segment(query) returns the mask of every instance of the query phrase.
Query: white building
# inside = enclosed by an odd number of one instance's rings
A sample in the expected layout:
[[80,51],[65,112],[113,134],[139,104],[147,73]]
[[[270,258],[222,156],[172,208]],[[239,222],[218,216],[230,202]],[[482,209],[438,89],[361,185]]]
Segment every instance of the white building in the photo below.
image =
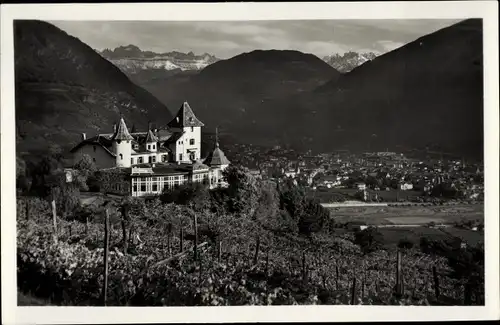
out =
[[404,191],[408,190],[412,190],[413,188],[413,184],[411,183],[404,183],[400,184],[400,190],[404,190]]
[[72,149],[74,162],[79,161],[85,153],[90,156],[100,171],[104,173],[116,173],[120,175],[115,183],[103,185],[104,191],[126,195],[137,196],[158,195],[166,188],[170,188],[190,182],[203,182],[212,188],[226,185],[223,181],[222,172],[230,163],[220,148],[217,140],[214,150],[201,162],[201,129],[204,125],[194,114],[188,103],[184,102],[175,117],[167,124],[167,128],[161,130],[148,128],[147,132],[138,132],[130,133],[123,118],[119,122],[113,133],[107,134],[100,134],[89,139],[83,134],[82,142]]

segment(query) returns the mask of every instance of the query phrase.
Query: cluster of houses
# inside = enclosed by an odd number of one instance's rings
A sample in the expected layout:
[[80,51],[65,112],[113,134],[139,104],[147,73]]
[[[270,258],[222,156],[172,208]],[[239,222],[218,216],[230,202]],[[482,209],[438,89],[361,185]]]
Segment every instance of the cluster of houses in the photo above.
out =
[[[430,195],[437,186],[447,189],[460,191],[462,197],[469,199],[480,199],[484,190],[481,167],[476,165],[468,165],[461,161],[451,160],[447,161],[441,160],[419,161],[394,152],[385,152],[367,153],[360,155],[349,154],[348,152],[337,152],[333,154],[307,155],[302,155],[289,149],[275,148],[271,151],[261,152],[261,156],[253,169],[255,174],[260,177],[277,178],[292,178],[295,182],[314,189],[350,188],[362,192],[370,190],[375,192],[395,190],[404,191],[414,191],[416,195],[426,194]],[[250,158],[255,156],[245,155]]]

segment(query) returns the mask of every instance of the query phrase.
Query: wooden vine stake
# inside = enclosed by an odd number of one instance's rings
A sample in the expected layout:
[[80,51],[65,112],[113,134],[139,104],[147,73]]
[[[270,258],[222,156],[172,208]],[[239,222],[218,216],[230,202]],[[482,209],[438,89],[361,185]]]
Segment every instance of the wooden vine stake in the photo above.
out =
[[472,300],[471,297],[471,286],[469,282],[468,280],[464,285],[464,306],[471,305]]
[[26,219],[29,220],[30,220],[30,208],[29,210],[30,206],[29,200],[30,199],[26,198],[25,199],[26,207],[25,205],[26,211],[25,210],[26,215]]
[[307,264],[305,251],[303,252],[302,261],[302,271],[303,283],[306,284],[307,282]]
[[432,271],[433,273],[434,287],[436,299],[439,299],[440,294],[439,281],[439,280],[437,272],[436,266],[433,266]]
[[171,256],[172,251],[171,250],[171,240],[172,224],[168,223],[170,224],[167,224],[167,251],[169,256]]
[[268,249],[266,253],[265,271],[266,277],[268,276],[269,260],[269,253],[270,249]]
[[339,290],[339,268],[337,264],[336,266],[336,276],[335,280],[336,284],[336,290]]
[[221,262],[222,254],[222,241],[223,240],[219,239],[217,245],[217,259],[219,263]]
[[127,233],[127,228],[130,227],[129,211],[129,207],[127,204],[123,204],[121,208],[122,217],[121,221],[123,242],[123,254],[127,254],[129,242],[129,240],[131,233],[131,228]]
[[198,260],[198,229],[197,220],[197,216],[198,215],[194,214],[194,230],[195,236],[194,241],[195,239],[194,248],[194,259],[197,260]]
[[363,274],[361,290],[361,298],[364,299],[365,295],[366,278],[366,269],[364,264],[365,264],[363,261]]
[[401,297],[403,294],[402,274],[402,259],[401,252],[402,251],[398,250],[397,255],[397,261],[396,280],[396,294]]
[[180,240],[180,252],[183,252],[184,249],[183,244],[184,234],[184,230],[182,226],[181,225],[180,232],[180,236],[179,234]]
[[57,221],[57,219],[56,204],[55,199],[53,199],[51,203],[52,208],[53,222],[53,226],[54,230],[53,237],[54,243],[57,243],[58,241]]
[[257,237],[256,242],[256,248],[254,256],[253,263],[255,266],[258,262],[258,258],[260,247],[260,237]]
[[353,279],[351,291],[351,305],[355,305],[356,303],[356,277],[353,277]]
[[104,276],[103,297],[103,306],[106,306],[107,300],[108,278],[108,268],[109,258],[108,260],[109,250],[110,229],[109,218],[109,211],[107,208],[105,211],[105,227],[104,248]]

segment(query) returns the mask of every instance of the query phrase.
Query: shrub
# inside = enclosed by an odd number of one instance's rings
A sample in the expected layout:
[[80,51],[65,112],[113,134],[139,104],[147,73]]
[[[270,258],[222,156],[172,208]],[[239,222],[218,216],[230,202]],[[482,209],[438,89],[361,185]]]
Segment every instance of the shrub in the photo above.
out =
[[358,231],[355,235],[355,243],[360,246],[362,250],[365,254],[376,251],[382,248],[384,243],[384,239],[383,234],[379,232],[375,227],[369,227],[361,231]]
[[402,249],[410,249],[414,247],[414,243],[411,239],[407,238],[402,238],[398,243],[398,247]]

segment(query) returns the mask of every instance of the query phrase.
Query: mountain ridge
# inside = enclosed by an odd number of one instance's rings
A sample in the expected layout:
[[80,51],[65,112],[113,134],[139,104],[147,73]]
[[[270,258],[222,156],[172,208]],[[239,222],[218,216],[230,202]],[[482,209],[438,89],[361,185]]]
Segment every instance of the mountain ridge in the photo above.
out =
[[[184,100],[188,99],[195,112],[205,123],[209,127],[227,127],[236,130],[256,119],[255,115],[262,103],[276,98],[285,97],[295,93],[315,89],[318,85],[338,77],[340,73],[316,56],[297,51],[283,50],[257,50],[244,53],[226,60],[221,60],[190,76],[177,76],[140,84],[156,96],[170,107],[178,106]],[[272,120],[278,118],[273,116]]]
[[167,107],[148,92],[131,82],[127,76],[84,43],[53,25],[40,20],[16,20],[14,24],[16,110],[16,126],[18,151],[32,153],[42,151],[50,146],[62,147],[63,151],[80,141],[81,133],[108,133],[122,114],[128,121],[134,121],[137,127],[146,127],[147,121],[160,115],[167,119],[173,117]]
[[[483,121],[482,21],[473,19],[463,21],[419,38],[393,51],[384,54],[321,86],[300,98],[292,98],[285,104],[302,113],[294,118],[318,127],[306,137],[316,139],[312,142],[321,147],[322,143],[337,142],[336,146],[348,146],[347,141],[340,141],[339,136],[364,149],[375,148],[379,149],[399,146],[415,148],[436,147],[478,157],[483,155]],[[294,125],[289,118],[283,125]],[[313,106],[317,114],[312,116]]]
[[97,52],[102,56],[111,62],[119,68],[125,73],[133,77],[134,75],[139,74],[146,70],[164,70],[168,71],[177,70],[181,71],[194,70],[200,70],[211,64],[221,60],[213,55],[206,53],[201,55],[197,55],[192,52],[184,53],[176,51],[158,53],[151,51],[144,51],[135,45],[131,44],[126,46],[120,46],[112,50],[106,49]]

